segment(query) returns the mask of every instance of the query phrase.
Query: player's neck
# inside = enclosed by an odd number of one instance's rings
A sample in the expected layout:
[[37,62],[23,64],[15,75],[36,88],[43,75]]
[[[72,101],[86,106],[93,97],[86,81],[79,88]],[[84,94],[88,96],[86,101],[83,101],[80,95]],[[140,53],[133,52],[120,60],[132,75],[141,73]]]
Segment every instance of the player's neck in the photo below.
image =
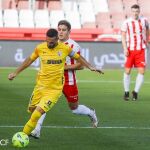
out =
[[139,19],[139,15],[138,17],[133,16],[132,19],[134,20],[138,20]]
[[65,43],[69,38],[65,39],[62,39],[58,41],[63,42]]

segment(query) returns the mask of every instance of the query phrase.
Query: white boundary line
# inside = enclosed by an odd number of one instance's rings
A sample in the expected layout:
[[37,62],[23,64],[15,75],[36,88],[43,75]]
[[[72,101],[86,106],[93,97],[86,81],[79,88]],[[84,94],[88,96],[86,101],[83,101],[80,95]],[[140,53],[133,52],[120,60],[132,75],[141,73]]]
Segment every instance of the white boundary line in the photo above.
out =
[[[146,130],[150,130],[150,127],[131,127],[133,126],[125,127],[126,126],[118,127],[111,127],[108,126],[104,127],[98,127],[96,128],[103,129],[133,129]],[[88,127],[74,126],[41,126],[44,128],[49,128],[64,129],[90,129],[94,127]],[[11,125],[13,126],[5,125],[7,126],[0,126],[0,128],[21,128],[25,126],[15,126]]]
[[[77,80],[78,83],[122,83],[123,85],[123,81],[113,80],[100,80],[102,81],[98,80]],[[150,84],[150,81],[145,81],[144,84]],[[131,83],[135,83],[135,81],[131,81]]]
[[[123,81],[121,80],[77,80],[78,83],[123,83]],[[14,69],[17,67],[0,67],[0,69]],[[150,81],[144,81],[144,84],[150,84]],[[31,67],[27,69],[36,70],[36,68],[32,67]],[[135,81],[131,81],[131,83],[135,83]],[[111,71],[111,69],[106,69],[109,70]],[[87,68],[87,70],[88,70],[88,69]]]

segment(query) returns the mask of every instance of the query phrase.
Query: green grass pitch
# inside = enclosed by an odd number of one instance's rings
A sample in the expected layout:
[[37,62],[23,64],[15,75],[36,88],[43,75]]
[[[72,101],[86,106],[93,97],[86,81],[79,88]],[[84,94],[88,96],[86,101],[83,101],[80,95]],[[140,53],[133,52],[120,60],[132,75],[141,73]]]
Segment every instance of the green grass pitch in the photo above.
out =
[[[88,118],[83,116],[79,116],[72,114],[68,107],[64,96],[61,97],[58,102],[47,115],[41,135],[40,140],[30,139],[29,145],[24,149],[31,150],[101,150],[150,150],[150,71],[147,71],[145,75],[145,82],[142,87],[139,94],[139,101],[123,101],[123,86],[122,82],[123,70],[104,70],[105,74],[101,75],[87,70],[82,71],[77,71],[80,104],[84,104],[96,109],[97,115],[100,120],[99,128],[90,128],[91,124]],[[24,125],[28,120],[30,115],[26,111],[29,99],[35,83],[36,70],[32,69],[28,69],[23,72],[13,81],[8,81],[7,76],[13,69],[0,68],[0,140],[8,138],[9,142],[6,146],[2,146],[0,142],[0,150],[13,150],[11,139],[14,133],[21,131]],[[132,71],[132,77],[131,91],[133,90],[135,81],[136,71]]]

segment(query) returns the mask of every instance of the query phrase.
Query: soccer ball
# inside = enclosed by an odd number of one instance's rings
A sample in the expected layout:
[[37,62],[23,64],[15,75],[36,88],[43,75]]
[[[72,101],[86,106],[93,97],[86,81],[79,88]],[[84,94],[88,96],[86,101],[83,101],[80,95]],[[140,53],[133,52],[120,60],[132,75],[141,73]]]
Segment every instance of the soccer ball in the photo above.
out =
[[29,139],[28,135],[27,135],[23,132],[18,132],[14,134],[12,138],[12,143],[14,147],[21,147],[19,148],[23,147],[26,147],[29,143]]

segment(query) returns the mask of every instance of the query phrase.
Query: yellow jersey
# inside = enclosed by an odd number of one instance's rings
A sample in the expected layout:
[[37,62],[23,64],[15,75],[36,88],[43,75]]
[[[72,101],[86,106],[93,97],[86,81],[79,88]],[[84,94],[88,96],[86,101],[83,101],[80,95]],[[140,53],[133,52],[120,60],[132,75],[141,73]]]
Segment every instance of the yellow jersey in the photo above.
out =
[[76,59],[80,57],[76,52],[72,51],[72,49],[67,45],[61,42],[58,42],[58,44],[55,48],[49,49],[47,46],[47,42],[44,42],[38,45],[37,46],[34,51],[30,56],[31,60],[36,60],[39,56],[40,62],[40,69],[37,75],[37,85],[42,87],[45,88],[49,88],[58,90],[62,90],[64,82],[64,69],[66,58],[68,55]]

